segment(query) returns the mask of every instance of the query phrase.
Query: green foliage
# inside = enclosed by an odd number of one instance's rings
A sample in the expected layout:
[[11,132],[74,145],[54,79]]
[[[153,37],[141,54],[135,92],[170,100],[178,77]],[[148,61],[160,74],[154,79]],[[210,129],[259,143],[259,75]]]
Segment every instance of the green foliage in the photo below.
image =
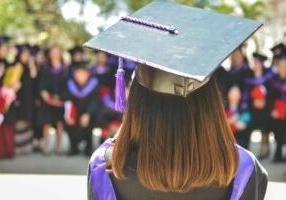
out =
[[27,31],[32,28],[33,28],[33,17],[27,15],[24,5],[25,5],[23,1],[14,1],[12,4],[11,0],[1,0],[0,3],[0,33],[9,30],[13,30],[14,28],[18,28],[23,30],[23,32]]
[[107,15],[113,11],[115,9],[116,5],[116,0],[94,0],[95,3],[100,6],[101,10],[101,12],[102,14]]
[[[83,24],[77,22],[64,20],[60,12],[59,7],[58,0],[0,0],[0,34],[8,33],[13,36],[18,36],[20,35],[25,38],[36,37],[40,35],[46,37],[39,37],[39,41],[43,43],[63,43],[64,46],[70,46],[74,44],[80,44],[88,38],[89,38],[89,34],[85,30]],[[117,5],[124,2],[131,13],[132,12],[139,9],[153,0],[93,0],[101,9],[101,15],[107,17],[113,14],[115,10],[121,8]],[[187,5],[215,10],[219,12],[230,14],[234,13],[235,8],[227,3],[226,0],[164,0],[167,1],[172,1]],[[250,3],[246,0],[237,0],[236,2],[244,17],[255,19],[264,17],[266,5],[263,0],[258,0],[254,3]],[[84,5],[85,0],[76,0]]]
[[[72,21],[68,21],[64,20],[61,14],[59,9],[57,0],[0,0],[0,34],[8,34],[16,38],[19,35],[24,38],[29,38],[33,35],[33,41],[40,43],[47,43],[45,44],[55,43],[59,44],[65,47],[68,47],[74,44],[79,44],[86,40],[89,36],[85,30],[82,24],[77,23]],[[40,35],[45,35],[46,37],[40,39]]]
[[242,12],[244,17],[251,19],[257,19],[263,17],[265,14],[266,5],[265,5],[264,1],[258,0],[256,2],[252,3],[246,2],[248,1],[238,0],[238,4]]
[[130,9],[134,11],[137,10],[151,2],[153,1],[151,0],[138,0],[140,1],[134,0],[136,1],[132,0],[125,0],[126,3]]

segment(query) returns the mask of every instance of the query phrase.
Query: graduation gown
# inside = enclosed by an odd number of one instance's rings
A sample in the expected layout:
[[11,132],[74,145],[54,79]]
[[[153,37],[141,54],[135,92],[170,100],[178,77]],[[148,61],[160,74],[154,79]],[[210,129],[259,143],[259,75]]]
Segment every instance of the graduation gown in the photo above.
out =
[[[269,129],[269,120],[270,114],[268,98],[270,88],[269,87],[269,81],[274,75],[274,73],[272,69],[264,69],[262,75],[258,77],[255,76],[253,71],[249,70],[244,80],[244,85],[243,102],[242,104],[245,110],[248,110],[251,114],[250,130],[258,129],[264,131],[262,132],[267,132]],[[265,105],[261,108],[256,105],[256,101],[265,101]]]
[[[74,111],[71,119],[74,121],[74,124],[66,124],[66,129],[68,133],[71,143],[71,152],[76,153],[78,152],[78,144],[81,140],[85,140],[87,142],[86,149],[86,154],[89,155],[92,153],[92,129],[100,122],[99,115],[101,107],[102,107],[99,100],[98,93],[98,80],[92,76],[84,86],[79,86],[73,78],[70,78],[67,83],[67,94],[66,101],[71,102],[72,108]],[[87,114],[91,117],[89,123],[87,127],[82,127],[80,124],[80,119],[83,114]],[[65,115],[67,114],[67,110],[65,110]]]
[[282,79],[277,73],[269,82],[269,86],[270,90],[269,97],[270,112],[276,111],[277,116],[275,119],[272,115],[271,117],[270,124],[270,128],[274,133],[275,138],[276,142],[276,148],[274,157],[274,161],[280,161],[283,159],[282,150],[283,144],[285,143],[286,123],[286,79]]
[[21,86],[19,90],[17,91],[16,95],[16,99],[11,105],[8,111],[5,115],[5,121],[8,121],[12,123],[19,120],[27,121],[27,122],[31,123],[33,115],[33,89],[32,91],[33,80],[30,74],[30,71],[27,65],[18,62],[13,65],[14,66],[9,66],[7,69],[13,68],[17,65],[21,67],[21,71],[22,71],[18,81],[20,82]]
[[210,200],[208,199],[217,200],[237,200],[241,199],[246,200],[263,200],[267,186],[267,173],[255,158],[253,154],[238,146],[237,147],[240,158],[239,168],[236,176],[227,188],[220,188],[210,187],[193,189],[192,191],[184,193],[174,193],[168,192],[168,193],[152,191],[148,190],[140,183],[136,174],[136,153],[131,153],[127,160],[125,171],[127,179],[120,181],[116,179],[113,175],[106,172],[106,162],[110,157],[110,146],[112,146],[113,140],[109,139],[98,149],[94,153],[90,161],[88,175],[88,200],[100,200],[104,199],[113,200],[172,200],[174,199],[179,200]]
[[231,67],[230,69],[225,76],[225,81],[224,79],[225,84],[226,92],[228,92],[229,88],[235,85],[236,85],[241,89],[245,88],[244,87],[244,78],[249,71],[250,69],[247,63],[245,63],[247,62],[243,63],[241,67],[237,69],[238,68]]
[[115,102],[114,92],[115,84],[115,79],[114,75],[115,73],[113,70],[117,68],[100,67],[94,66],[90,68],[90,69],[93,75],[97,78],[99,82],[98,86],[99,90],[99,97],[102,103],[101,118],[101,127],[106,127],[113,121],[121,121],[122,115],[114,110]]
[[67,101],[71,101],[75,107],[77,112],[76,120],[78,123],[79,117],[83,114],[88,113],[92,119],[91,122],[93,126],[96,117],[99,112],[101,105],[99,100],[98,91],[98,80],[95,78],[90,78],[87,83],[83,86],[79,86],[73,78],[70,78],[67,82],[67,95],[66,99]]
[[65,96],[66,96],[66,85],[67,77],[68,73],[66,68],[63,65],[61,68],[57,69],[53,69],[53,68],[49,66],[44,66],[41,70],[39,74],[39,91],[47,91],[51,97],[51,98],[56,99],[63,102],[61,106],[54,106],[49,104],[45,102],[41,99],[41,106],[39,110],[38,124],[54,124],[60,121],[63,121],[64,111],[63,101]]
[[276,119],[272,117],[271,118],[274,123],[273,127],[272,125],[272,130],[275,129],[279,128],[278,127],[284,131],[286,130],[286,124],[285,126],[286,118],[286,79],[281,79],[277,73],[274,77],[269,80],[269,101],[270,109],[271,111],[276,110],[278,113],[278,118]]

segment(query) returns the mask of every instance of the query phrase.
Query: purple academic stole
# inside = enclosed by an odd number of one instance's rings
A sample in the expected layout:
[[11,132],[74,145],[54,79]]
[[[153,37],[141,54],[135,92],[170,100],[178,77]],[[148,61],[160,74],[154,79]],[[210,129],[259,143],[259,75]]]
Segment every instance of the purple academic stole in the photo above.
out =
[[[113,143],[113,139],[108,139],[94,152],[89,163],[90,167],[90,178],[89,183],[91,185],[93,196],[96,200],[117,200],[115,191],[108,173],[106,171],[106,166],[105,155],[106,151]],[[230,200],[239,200],[241,197],[250,178],[253,173],[255,166],[255,159],[254,155],[250,152],[244,149],[238,145],[236,145],[239,153],[239,168],[233,182],[233,188]]]
[[70,79],[67,84],[68,84],[68,88],[71,94],[76,97],[78,98],[82,98],[85,97],[91,93],[95,89],[98,84],[98,80],[95,78],[91,78],[88,82],[83,88],[79,88],[75,82],[74,80]]

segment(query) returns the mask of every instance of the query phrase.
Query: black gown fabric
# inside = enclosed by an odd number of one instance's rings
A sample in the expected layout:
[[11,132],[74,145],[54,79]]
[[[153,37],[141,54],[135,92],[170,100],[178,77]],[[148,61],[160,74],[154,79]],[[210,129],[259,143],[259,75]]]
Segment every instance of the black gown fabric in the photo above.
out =
[[[282,159],[282,149],[284,142],[285,144],[286,126],[286,92],[285,88],[286,84],[286,79],[281,79],[277,73],[269,82],[270,93],[269,94],[269,101],[270,109],[271,111],[275,110],[279,112],[280,113],[278,118],[276,119],[271,116],[270,125],[270,129],[274,132],[276,143],[276,150],[274,158],[274,161],[281,161]],[[284,90],[283,88],[284,85]]]
[[[39,91],[46,91],[48,92],[50,96],[59,100],[63,100],[66,95],[66,82],[68,73],[67,69],[63,66],[59,69],[57,70],[53,70],[51,66],[46,66],[41,69],[39,76]],[[41,101],[41,106],[39,110],[38,123],[39,125],[50,124],[55,124],[59,122],[63,121],[64,111],[64,107],[62,106],[53,106],[48,104],[42,100]]]
[[101,124],[100,126],[104,128],[109,126],[108,125],[113,121],[121,121],[122,115],[114,110],[115,96],[114,98],[115,84],[115,79],[114,75],[117,71],[114,71],[115,67],[107,67],[106,66],[105,71],[101,72],[100,69],[102,67],[94,66],[92,68],[91,66],[91,71],[94,76],[99,82],[98,89],[99,87],[99,97],[102,103],[101,118]]
[[[161,192],[148,190],[140,183],[136,174],[136,153],[131,153],[127,160],[125,167],[125,174],[128,179],[120,180],[116,179],[113,175],[110,175],[112,182],[114,188],[117,196],[117,200],[178,200],[229,200],[233,189],[232,182],[229,187],[223,188],[211,187],[201,188],[197,188],[185,193]],[[267,179],[267,173],[257,160],[255,160],[255,168],[251,176],[241,197],[242,200],[263,200],[266,192],[268,180]],[[88,185],[88,200],[94,200],[95,198],[92,194],[90,185]]]
[[250,69],[246,61],[245,63],[243,63],[241,67],[237,69],[233,67],[231,67],[229,71],[228,70],[226,74],[224,74],[225,79],[224,81],[225,87],[225,91],[228,92],[229,88],[230,88],[235,85],[239,87],[242,91],[244,87],[244,78],[249,71]]
[[[268,133],[270,128],[269,126],[270,118],[270,104],[268,101],[267,95],[268,95],[270,90],[269,85],[269,80],[273,74],[271,68],[270,70],[264,69],[261,77],[255,77],[253,71],[249,70],[244,79],[244,87],[243,102],[245,109],[249,111],[251,114],[251,121],[249,127],[250,131],[257,129],[262,131],[262,133]],[[265,91],[265,104],[264,108],[256,108],[254,104],[255,99],[251,93],[258,89],[264,89]]]

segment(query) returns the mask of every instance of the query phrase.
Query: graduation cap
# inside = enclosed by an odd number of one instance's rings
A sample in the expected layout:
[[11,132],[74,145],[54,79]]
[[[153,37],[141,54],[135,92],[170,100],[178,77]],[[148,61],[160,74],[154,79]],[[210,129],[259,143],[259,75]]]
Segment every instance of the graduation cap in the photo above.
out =
[[184,97],[207,82],[217,67],[237,48],[253,34],[262,24],[255,21],[227,15],[217,13],[207,10],[185,6],[169,2],[155,1],[142,8],[130,16],[122,17],[120,21],[95,37],[87,42],[85,46],[91,48],[101,50],[117,56],[119,56],[119,65],[116,77],[116,110],[120,111],[124,110],[124,98],[121,92],[124,85],[121,81],[124,74],[122,57],[139,63],[136,69],[136,80],[143,86],[155,91]]
[[276,60],[286,60],[286,49],[284,49],[280,54],[276,55]]
[[271,48],[271,50],[273,54],[273,58],[275,59],[279,59],[283,53],[285,50],[286,52],[286,45],[283,43],[279,43],[275,45]]
[[29,51],[30,53],[31,47],[29,44],[25,43],[24,44],[20,44],[16,45],[17,52],[17,56],[18,55],[25,51]]
[[9,42],[11,38],[8,36],[0,36],[0,45],[3,44],[5,44]]
[[40,50],[41,52],[41,47],[38,45],[33,45],[31,46],[30,47],[30,51],[33,56],[35,56]]
[[253,58],[257,59],[261,62],[263,63],[264,62],[267,60],[267,56],[264,55],[260,53],[256,52],[253,53]]
[[73,55],[77,53],[83,53],[84,51],[84,49],[80,46],[75,46],[69,50],[69,52],[72,56]]

